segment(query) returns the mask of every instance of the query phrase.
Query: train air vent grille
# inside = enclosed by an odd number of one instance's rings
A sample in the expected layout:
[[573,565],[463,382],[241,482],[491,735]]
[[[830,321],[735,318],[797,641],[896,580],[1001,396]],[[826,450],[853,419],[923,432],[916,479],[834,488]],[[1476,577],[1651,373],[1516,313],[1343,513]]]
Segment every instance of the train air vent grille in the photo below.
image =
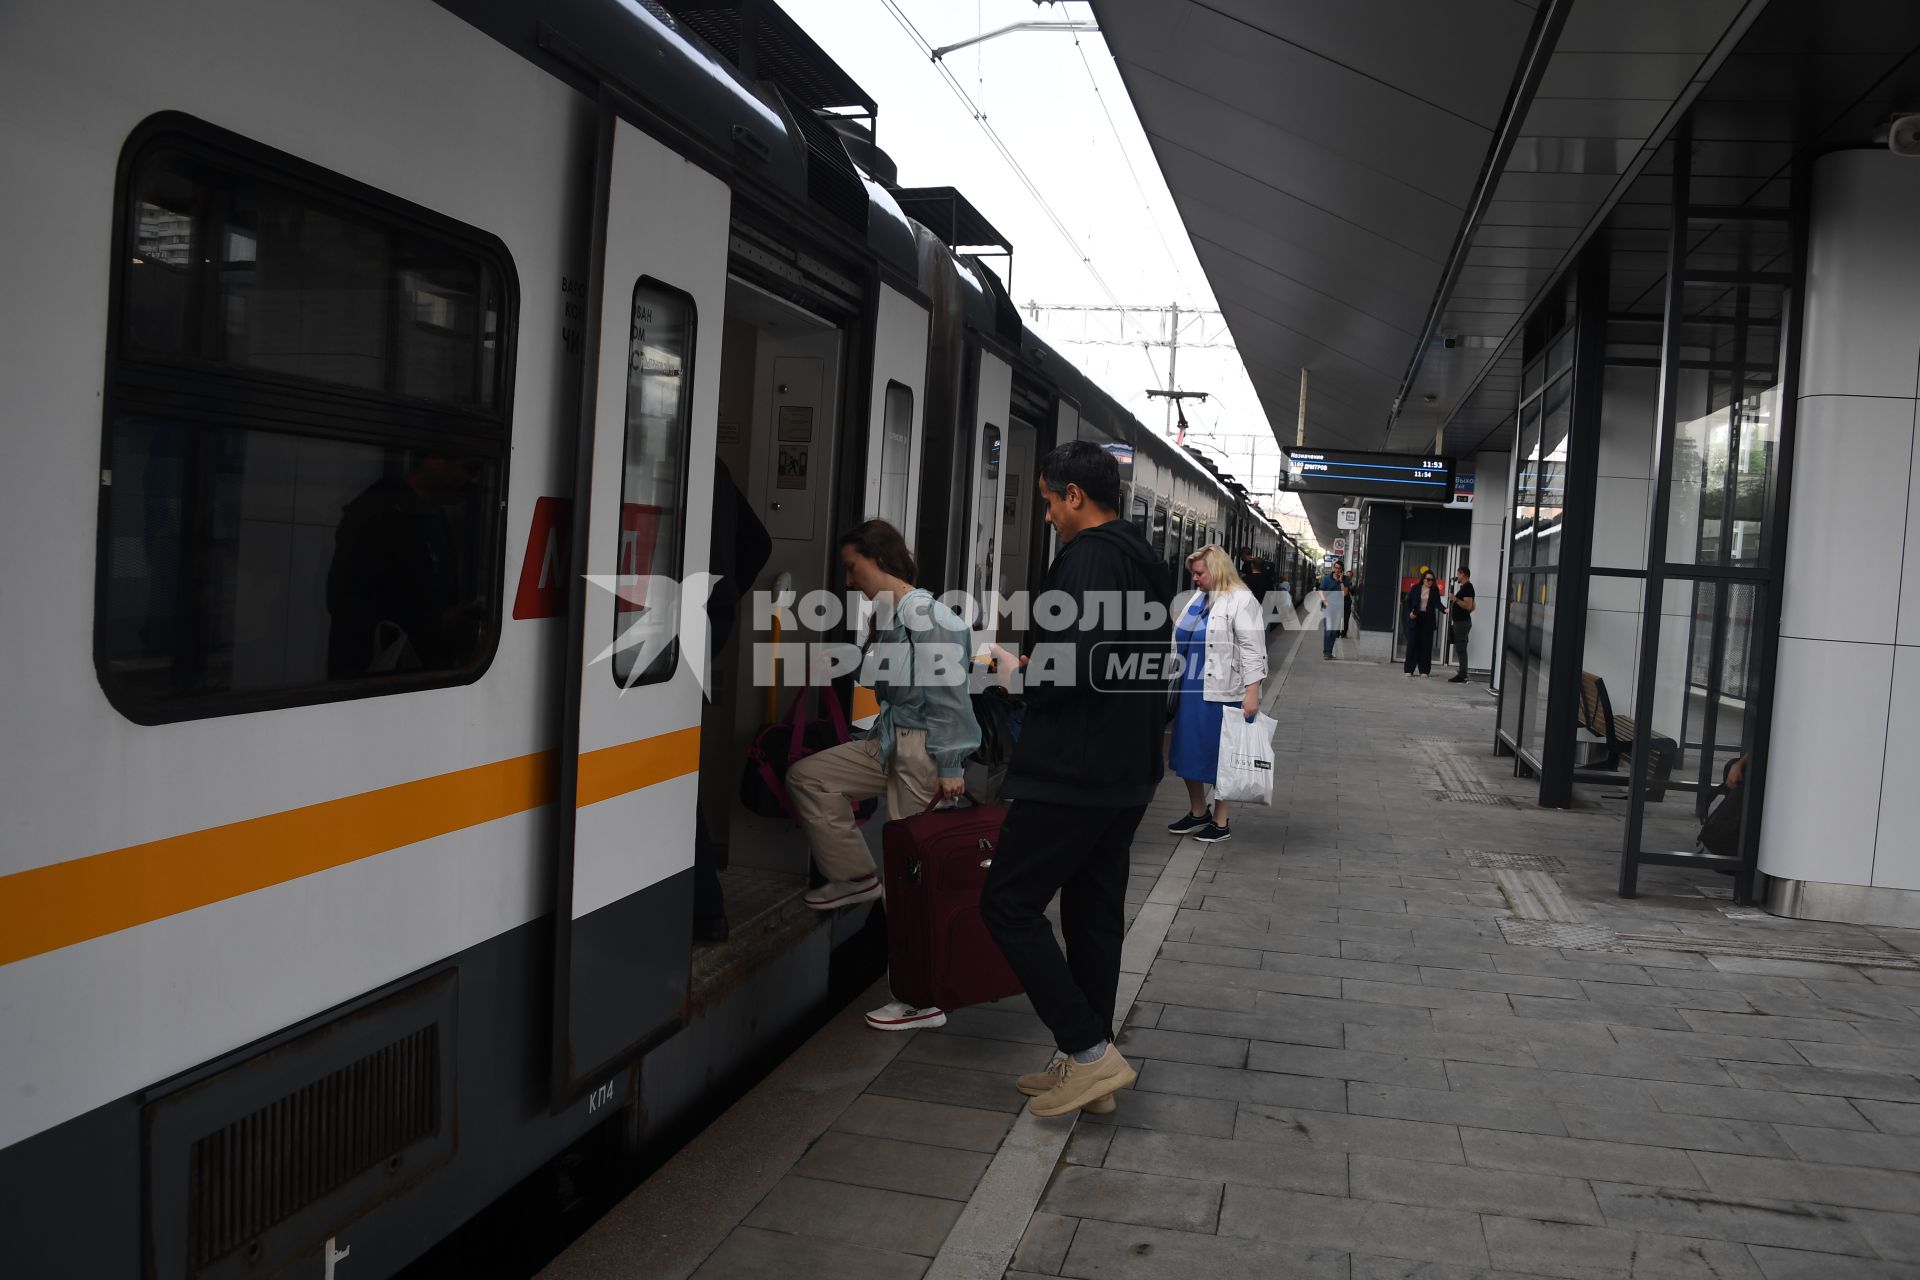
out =
[[283,1220],[436,1132],[441,1117],[439,1027],[431,1025],[399,1039],[203,1137],[193,1144],[189,1156],[187,1245],[190,1269],[198,1270],[254,1240]]
[[344,1227],[427,1182],[456,1155],[458,1143],[458,969],[447,969],[364,1004],[323,1014],[269,1042],[208,1063],[148,1095],[143,1110],[145,1131],[144,1226],[147,1280],[260,1280],[317,1251]]
[[790,114],[799,129],[808,151],[807,178],[809,199],[863,234],[868,221],[868,194],[848,155],[840,135],[813,112],[783,92]]

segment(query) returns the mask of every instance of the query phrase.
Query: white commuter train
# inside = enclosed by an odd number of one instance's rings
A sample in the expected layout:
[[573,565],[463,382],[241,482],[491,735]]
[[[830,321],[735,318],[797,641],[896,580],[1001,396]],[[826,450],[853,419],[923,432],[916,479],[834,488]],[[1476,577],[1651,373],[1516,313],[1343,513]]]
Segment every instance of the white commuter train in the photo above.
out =
[[834,532],[875,513],[906,527],[935,589],[1036,584],[1050,544],[1032,493],[1035,460],[1060,439],[1100,438],[1129,464],[1128,507],[1170,559],[1210,539],[1282,559],[1298,553],[1231,486],[1143,428],[1025,328],[995,276],[907,217],[869,131],[875,107],[777,8],[754,0],[330,0],[15,0],[0,9],[0,155],[15,195],[0,204],[0,237],[15,247],[0,311],[10,465],[0,472],[6,767],[0,793],[0,1272],[25,1277],[377,1277],[397,1272],[544,1162],[610,1122],[644,1145],[710,1101],[719,1082],[824,1002],[832,953],[866,918],[766,912],[767,927],[696,962],[689,929],[696,803],[742,882],[788,897],[805,883],[798,835],[732,803],[744,743],[766,714],[738,640],[726,647],[707,701],[675,641],[671,600],[586,585],[640,575],[674,581],[708,564],[716,462],[735,476],[776,547],[763,581],[832,586]]

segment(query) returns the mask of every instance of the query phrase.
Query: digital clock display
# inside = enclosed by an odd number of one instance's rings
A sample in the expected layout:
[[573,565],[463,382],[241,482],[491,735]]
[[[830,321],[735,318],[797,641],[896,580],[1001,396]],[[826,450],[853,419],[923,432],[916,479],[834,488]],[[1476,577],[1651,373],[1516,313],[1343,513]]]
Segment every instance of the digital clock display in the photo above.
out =
[[1406,502],[1446,503],[1452,499],[1454,467],[1452,458],[1340,450],[1297,448],[1287,450],[1292,464],[1293,490],[1381,498]]

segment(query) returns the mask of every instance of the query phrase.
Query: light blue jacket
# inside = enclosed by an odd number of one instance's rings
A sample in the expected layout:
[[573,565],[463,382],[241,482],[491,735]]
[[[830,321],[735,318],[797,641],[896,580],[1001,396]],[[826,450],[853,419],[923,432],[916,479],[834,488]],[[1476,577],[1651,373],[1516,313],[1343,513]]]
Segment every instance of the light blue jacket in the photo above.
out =
[[876,635],[868,649],[861,682],[875,689],[881,710],[872,731],[882,763],[892,763],[898,731],[916,729],[926,732],[926,747],[943,778],[963,776],[966,757],[980,745],[980,735],[968,692],[970,632],[962,619],[923,588],[913,589],[895,605],[890,627]]

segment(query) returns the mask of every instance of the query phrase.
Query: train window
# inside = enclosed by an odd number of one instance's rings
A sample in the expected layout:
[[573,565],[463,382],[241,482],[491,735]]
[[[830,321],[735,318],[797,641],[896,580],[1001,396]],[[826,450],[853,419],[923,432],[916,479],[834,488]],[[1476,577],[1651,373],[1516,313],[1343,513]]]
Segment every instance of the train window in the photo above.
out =
[[690,356],[697,317],[691,296],[643,278],[636,283],[632,297],[623,454],[622,489],[616,563],[618,577],[610,667],[614,681],[623,688],[664,681],[670,677],[678,661],[679,608],[677,584],[681,576],[686,518],[684,502],[690,419]]
[[885,391],[880,464],[879,516],[903,531],[907,526],[907,505],[910,477],[911,428],[914,399],[912,389],[896,381],[889,381]]
[[1169,517],[1167,508],[1157,505],[1154,510],[1151,543],[1157,555],[1165,556],[1168,550],[1167,539]]
[[132,173],[122,330],[126,355],[241,368],[464,408],[491,409],[500,393],[498,362],[502,300],[501,272],[483,253],[345,199],[193,146],[161,143],[144,150]]
[[1143,535],[1149,534],[1149,505],[1146,499],[1142,497],[1135,497],[1132,502],[1130,521]]
[[179,116],[135,133],[120,190],[106,411],[95,635],[96,665],[107,697],[132,720],[155,723],[473,681],[488,665],[498,636],[513,310],[511,262],[497,240]]

